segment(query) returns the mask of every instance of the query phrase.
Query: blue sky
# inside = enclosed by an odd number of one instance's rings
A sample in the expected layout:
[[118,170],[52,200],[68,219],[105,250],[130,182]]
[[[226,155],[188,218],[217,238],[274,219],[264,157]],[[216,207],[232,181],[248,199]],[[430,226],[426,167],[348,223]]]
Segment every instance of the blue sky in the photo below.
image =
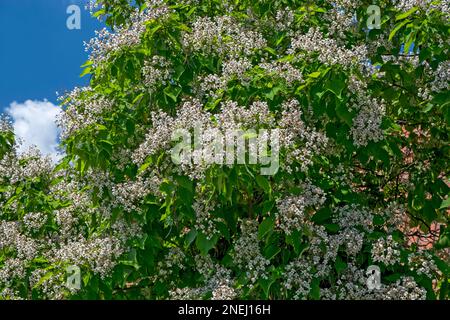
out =
[[[15,133],[23,142],[19,149],[26,150],[30,145],[35,145],[45,154],[49,154],[54,159],[58,159],[58,130],[55,124],[55,119],[59,112],[56,92],[63,93],[72,89],[76,86],[83,86],[88,84],[88,77],[80,78],[81,66],[89,58],[84,49],[83,42],[88,40],[95,36],[94,31],[100,29],[104,26],[89,14],[84,8],[88,0],[0,0],[0,113],[9,114],[13,121]],[[68,5],[77,4],[81,10],[81,30],[69,30],[66,25],[67,20],[70,16],[67,12]]]
[[[14,101],[21,102],[29,99],[34,100],[46,100],[56,103],[56,91],[63,92],[74,87],[87,84],[88,79],[78,77],[81,72],[80,66],[87,60],[87,54],[84,50],[83,40],[88,40],[94,36],[94,30],[102,28],[101,23],[89,16],[89,12],[83,9],[87,0],[0,0],[0,68],[2,75],[0,79],[0,109],[7,107]],[[76,4],[80,6],[82,14],[81,19],[81,30],[69,30],[66,26],[66,21],[69,16],[65,11],[70,4]]]

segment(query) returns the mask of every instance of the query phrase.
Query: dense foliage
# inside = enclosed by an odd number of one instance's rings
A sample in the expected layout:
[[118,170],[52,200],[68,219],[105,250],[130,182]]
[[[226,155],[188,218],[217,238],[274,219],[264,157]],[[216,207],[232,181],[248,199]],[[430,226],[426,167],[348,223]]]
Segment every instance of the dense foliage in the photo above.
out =
[[[422,0],[376,1],[381,9],[381,28],[367,30],[368,8],[373,1],[355,0],[212,0],[208,1],[120,0],[99,0],[90,4],[93,15],[109,24],[87,46],[91,54],[82,75],[91,77],[89,88],[77,88],[60,99],[64,110],[60,122],[65,158],[55,166],[35,150],[18,155],[9,123],[4,119],[0,132],[0,298],[172,299],[448,299],[449,295],[449,122],[450,118],[449,1]],[[263,164],[211,163],[211,139],[229,129],[279,130],[278,142],[262,152],[267,156],[279,154],[279,169],[273,174],[262,174]],[[183,158],[179,164],[173,161],[170,150],[179,142],[171,138],[177,129],[193,130],[203,128],[197,162]],[[66,268],[72,264],[81,268],[82,288],[66,288]],[[374,290],[368,288],[366,271],[371,264],[380,267],[382,287]],[[272,134],[265,140],[276,141]]]

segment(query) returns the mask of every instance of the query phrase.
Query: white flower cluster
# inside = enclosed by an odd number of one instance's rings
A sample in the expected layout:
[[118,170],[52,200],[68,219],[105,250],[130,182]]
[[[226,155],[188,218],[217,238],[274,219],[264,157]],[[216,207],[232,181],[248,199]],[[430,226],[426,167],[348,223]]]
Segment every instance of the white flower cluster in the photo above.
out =
[[294,17],[294,12],[289,8],[287,7],[281,10],[277,10],[275,18],[276,25],[276,29],[280,31],[285,31],[289,30],[294,21],[295,15]]
[[212,292],[212,300],[233,300],[236,298],[237,294],[236,290],[227,283],[225,282],[221,284]]
[[107,98],[94,93],[91,87],[85,87],[83,88],[76,88],[71,92],[66,95],[59,98],[65,106],[64,112],[59,115],[57,119],[57,123],[61,129],[61,138],[64,139],[70,136],[76,132],[91,125],[103,123],[102,116],[107,112],[111,111],[114,106],[114,102]]
[[363,1],[359,0],[327,0],[327,2],[328,2],[334,6],[342,10],[353,10],[359,7]]
[[[233,101],[227,101],[221,104],[220,112],[214,115],[207,111],[203,111],[203,106],[196,100],[184,102],[178,111],[176,117],[171,117],[166,112],[152,113],[153,126],[146,135],[145,140],[134,152],[132,156],[133,162],[138,165],[142,165],[147,157],[156,154],[161,151],[168,151],[171,146],[173,134],[181,130],[196,130],[200,136],[196,138],[197,145],[191,154],[186,152],[180,160],[179,171],[194,179],[202,178],[206,170],[212,165],[218,163],[225,163],[225,151],[223,147],[217,150],[215,142],[222,136],[221,146],[235,141],[237,132],[249,129],[255,130],[260,128],[271,129],[277,129],[275,118],[278,114],[270,112],[267,102],[261,101],[255,101],[247,108],[239,105]],[[282,149],[287,151],[286,163],[282,165],[288,170],[294,161],[305,171],[312,162],[312,157],[325,148],[327,140],[325,135],[307,127],[300,117],[301,113],[298,107],[299,103],[294,99],[283,104],[283,110],[278,125],[283,130],[279,130],[279,145],[272,137],[273,131],[270,135],[271,145],[274,151]],[[257,144],[252,144],[253,149],[257,145],[266,145],[269,140],[269,132],[265,131],[266,135],[259,135]],[[230,166],[234,164],[226,161],[226,164]]]
[[385,114],[386,108],[383,100],[380,101],[367,95],[363,96],[359,96],[350,99],[350,107],[359,111],[353,120],[353,124],[349,133],[352,135],[354,145],[359,147],[366,146],[370,141],[377,142],[384,139],[384,134],[381,126],[383,117]]
[[0,300],[24,300],[20,295],[20,293],[10,288],[5,288],[1,291],[0,292]]
[[[33,146],[24,152],[19,154],[16,153],[15,149],[5,155],[0,161],[0,182],[6,185],[13,185],[19,182],[36,177],[52,178],[53,165],[50,156],[42,156],[40,151],[35,147]],[[21,165],[21,163],[26,163],[26,165]]]
[[146,4],[146,8],[141,11],[137,8],[131,15],[128,22],[122,26],[118,26],[115,32],[111,32],[105,28],[100,31],[96,31],[96,37],[85,43],[86,51],[90,51],[90,61],[92,61],[94,66],[97,66],[104,61],[109,59],[112,53],[126,47],[132,47],[139,44],[142,36],[146,29],[146,23],[152,20],[159,19],[164,19],[170,12],[169,8],[165,5],[163,0],[147,0]]
[[249,79],[245,74],[248,70],[252,68],[252,63],[247,57],[243,57],[238,59],[232,58],[222,63],[222,74],[208,74],[208,75],[199,77],[198,81],[200,85],[196,90],[199,97],[206,96],[215,99],[219,97],[221,92],[225,90],[229,81],[236,79],[242,83],[246,83]]
[[400,255],[399,244],[393,239],[392,235],[388,235],[386,239],[382,238],[378,239],[373,245],[371,253],[373,262],[380,262],[388,266],[393,265],[400,262]]
[[[99,275],[104,278],[109,274],[118,261],[119,256],[127,249],[128,240],[142,236],[141,229],[134,223],[128,223],[119,216],[111,226],[102,219],[109,218],[93,207],[91,189],[111,188],[112,184],[105,175],[95,174],[89,171],[84,179],[76,180],[71,169],[53,172],[53,166],[48,159],[40,158],[39,152],[24,153],[19,158],[13,150],[4,158],[14,165],[8,169],[2,166],[2,180],[25,183],[24,179],[34,179],[38,177],[49,179],[60,177],[64,178],[48,188],[46,196],[65,203],[65,207],[49,212],[28,212],[21,218],[11,221],[0,221],[0,251],[6,252],[6,262],[0,266],[0,286],[4,286],[4,281],[12,281],[16,278],[23,282],[26,277],[21,270],[31,273],[31,277],[24,281],[31,287],[35,286],[46,298],[63,299],[67,294],[68,290],[65,286],[65,272],[63,266],[70,264],[79,266]],[[20,204],[6,206],[4,202],[8,200],[13,194],[3,193],[1,200],[2,210],[1,214],[9,215],[8,220],[15,216]],[[99,225],[104,225],[103,230],[99,230],[88,238],[88,228],[92,227],[93,215]],[[46,268],[37,268],[32,262],[37,256],[49,262]],[[50,221],[55,221],[51,231],[42,228]],[[11,298],[15,297],[5,290],[4,294]],[[51,268],[53,275],[49,277]]]
[[298,36],[292,40],[291,47],[288,51],[288,54],[295,54],[297,59],[303,58],[302,52],[311,53],[318,53],[317,59],[321,62],[328,65],[341,64],[345,69],[350,69],[354,67],[362,68],[366,63],[368,59],[367,56],[367,48],[363,45],[357,46],[351,49],[347,49],[339,46],[335,40],[327,38],[324,38],[323,34],[317,28],[311,28],[307,33]]
[[440,12],[448,15],[450,7],[450,0],[392,0],[392,2],[398,11],[399,10],[405,12],[410,10],[414,7],[417,7],[419,9],[426,10],[427,13],[430,13],[431,10],[436,10]]
[[23,218],[23,221],[25,228],[31,231],[38,231],[44,226],[47,221],[48,218],[46,214],[37,212],[35,212],[37,213],[31,212],[26,214]]
[[337,211],[337,217],[333,219],[335,223],[339,225],[341,229],[349,228],[353,228],[360,227],[367,232],[373,232],[373,216],[371,212],[364,208],[361,208],[353,203],[352,205],[347,205],[340,207]]
[[0,284],[4,285],[7,287],[12,285],[12,281],[16,279],[20,279],[25,277],[25,270],[23,261],[20,260],[22,259],[14,258],[10,258],[6,260],[5,260],[0,270]]
[[231,271],[226,269],[218,263],[213,262],[210,256],[201,256],[199,255],[195,257],[196,270],[200,273],[206,285],[195,288],[177,288],[169,292],[171,299],[178,300],[186,300],[201,299],[205,297],[208,293],[212,294],[212,300],[232,300],[236,298],[238,294],[238,290],[233,287],[234,281],[231,277]]
[[149,60],[144,62],[144,66],[142,70],[142,73],[144,77],[144,84],[149,90],[153,90],[157,87],[161,85],[166,85],[171,78],[173,71],[171,68],[171,64],[165,57],[156,55]]
[[0,132],[6,132],[11,131],[13,130],[12,126],[12,122],[11,119],[3,115],[1,116],[0,117]]
[[408,255],[408,264],[411,271],[415,271],[419,275],[425,275],[431,279],[434,279],[436,274],[440,272],[433,259],[432,255],[426,251],[417,251],[419,252],[412,253]]
[[298,164],[301,171],[305,172],[312,163],[313,156],[325,151],[328,144],[328,138],[324,133],[317,131],[313,128],[308,128],[302,118],[302,112],[300,107],[300,103],[297,100],[294,99],[283,102],[282,106],[281,118],[278,123],[281,129],[280,140],[280,146],[287,148],[289,150],[286,156],[285,163],[281,163],[281,166],[288,172],[292,172],[293,168],[298,172],[298,167],[293,165]]
[[341,274],[336,282],[336,286],[333,288],[326,288],[321,290],[321,298],[325,300],[335,300],[340,299],[351,300],[370,299],[370,293],[367,286],[366,281],[365,271],[359,268],[353,263],[349,263],[346,270]]
[[21,233],[20,227],[18,221],[0,221],[0,250],[8,249],[13,250],[17,253],[17,258],[21,260],[23,264],[31,260],[36,257],[39,249],[39,243],[33,239],[26,236]]
[[435,92],[446,91],[450,90],[450,60],[447,60],[440,63],[437,68],[436,71],[434,71],[432,76],[433,80],[430,84],[431,90],[431,91]]
[[112,187],[113,202],[111,203],[113,207],[122,206],[126,212],[136,211],[137,212],[141,212],[140,204],[143,199],[150,193],[154,195],[162,196],[159,190],[162,180],[154,175],[152,177],[146,179],[139,177],[134,181],[129,181],[121,183],[114,184]]
[[[185,269],[186,256],[184,252],[179,248],[175,247],[171,247],[166,255],[163,260],[158,261],[157,266],[157,274],[153,277],[153,281],[158,281],[162,282],[167,281],[174,272],[178,272]],[[174,286],[175,284],[173,281],[172,283],[167,283],[171,286]]]
[[192,206],[196,214],[195,229],[201,232],[205,235],[208,240],[211,240],[215,235],[219,235],[220,233],[215,224],[224,220],[213,216],[212,212],[213,212],[215,208],[214,203],[202,198],[204,197],[199,196],[195,201]]
[[199,51],[208,54],[215,53],[219,55],[231,58],[237,58],[242,54],[246,56],[252,55],[254,51],[266,47],[266,41],[261,34],[256,31],[250,30],[236,21],[232,16],[226,16],[215,17],[214,20],[209,17],[202,17],[195,21],[191,27],[192,32],[183,34],[182,43],[187,50],[191,50],[195,52]]
[[301,195],[287,197],[277,201],[277,207],[278,211],[277,215],[278,221],[278,225],[286,234],[290,234],[295,230],[302,230],[303,227],[311,217],[311,216],[326,200],[324,193],[321,189],[313,185],[309,182],[305,182],[302,186],[303,191]]
[[356,17],[354,12],[348,11],[344,11],[338,8],[333,8],[326,13],[325,18],[329,23],[329,28],[328,32],[330,36],[336,37],[338,42],[343,42],[341,40],[345,39],[347,31],[348,33],[351,29],[356,27],[357,21]]
[[297,82],[303,82],[303,76],[301,71],[294,67],[290,62],[284,61],[285,62],[279,61],[271,61],[273,62],[259,64],[259,66],[267,72],[269,76],[271,76],[277,79],[283,79],[288,85],[292,85]]
[[[65,283],[65,274],[64,272],[53,269],[53,272],[48,270],[40,269],[35,269],[31,274],[29,279],[30,287],[34,287],[39,288],[40,291],[46,299],[60,300],[64,299],[66,293],[68,289]],[[77,291],[74,287],[71,291]]]
[[202,111],[202,106],[197,100],[184,102],[181,107],[177,112],[177,116],[173,117],[162,111],[158,112],[152,112],[152,127],[146,135],[145,140],[133,154],[132,158],[134,163],[141,165],[149,155],[153,155],[158,151],[165,148],[168,148],[172,139],[172,135],[177,129],[188,128],[203,127],[203,124],[209,122],[209,114]]
[[293,261],[288,264],[283,274],[283,287],[288,290],[295,290],[294,294],[293,299],[297,300],[302,299],[306,299],[309,292],[311,288],[311,282],[313,278],[313,271],[310,262],[302,258]]
[[385,219],[383,226],[384,230],[388,233],[391,233],[396,230],[405,230],[407,227],[407,215],[405,205],[401,204],[397,202],[391,202],[387,207],[376,211],[375,214],[380,216]]
[[426,300],[426,290],[417,284],[412,277],[403,277],[388,288],[384,294],[386,300]]
[[268,275],[267,274],[266,269],[270,262],[261,253],[258,237],[258,224],[256,220],[245,220],[241,222],[241,236],[234,243],[232,255],[234,259],[234,263],[241,269],[246,271],[246,275],[250,282],[250,286],[261,278],[266,279]]
[[107,276],[116,264],[117,259],[123,252],[123,248],[120,242],[116,239],[112,237],[105,237],[103,238],[95,238],[87,240],[83,238],[64,244],[59,248],[54,248],[49,254],[50,259],[56,262],[58,261],[62,261],[79,266],[88,266],[94,273],[98,274],[103,278]]

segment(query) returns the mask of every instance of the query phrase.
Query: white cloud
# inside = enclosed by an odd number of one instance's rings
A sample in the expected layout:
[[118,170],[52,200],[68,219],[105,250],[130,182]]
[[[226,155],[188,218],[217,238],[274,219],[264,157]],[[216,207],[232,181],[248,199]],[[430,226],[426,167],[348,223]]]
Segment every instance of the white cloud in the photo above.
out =
[[58,137],[59,131],[55,121],[57,116],[60,112],[60,108],[47,101],[36,101],[28,100],[23,103],[12,102],[6,111],[13,119],[13,123],[14,131],[17,137],[23,141],[18,152],[26,151],[30,146],[35,145],[44,155],[50,155],[55,163],[61,156],[58,152]]

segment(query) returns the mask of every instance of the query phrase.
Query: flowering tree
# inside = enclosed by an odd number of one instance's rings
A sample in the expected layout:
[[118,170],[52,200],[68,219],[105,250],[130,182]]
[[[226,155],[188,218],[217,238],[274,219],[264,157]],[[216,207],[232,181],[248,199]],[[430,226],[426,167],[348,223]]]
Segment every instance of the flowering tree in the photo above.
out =
[[[89,5],[94,16],[105,20],[110,29],[104,29],[86,45],[91,54],[82,74],[91,76],[90,87],[76,89],[60,98],[64,111],[59,120],[66,157],[55,167],[35,150],[17,155],[9,123],[2,121],[0,139],[0,298],[57,298],[236,299],[447,299],[449,295],[449,249],[450,243],[448,186],[449,85],[449,1],[377,1],[381,11],[379,28],[368,28],[368,9],[373,1],[221,0],[200,1],[128,0],[97,0]],[[81,287],[67,286],[67,266],[80,267]],[[241,159],[227,157],[231,140],[241,146]]]

